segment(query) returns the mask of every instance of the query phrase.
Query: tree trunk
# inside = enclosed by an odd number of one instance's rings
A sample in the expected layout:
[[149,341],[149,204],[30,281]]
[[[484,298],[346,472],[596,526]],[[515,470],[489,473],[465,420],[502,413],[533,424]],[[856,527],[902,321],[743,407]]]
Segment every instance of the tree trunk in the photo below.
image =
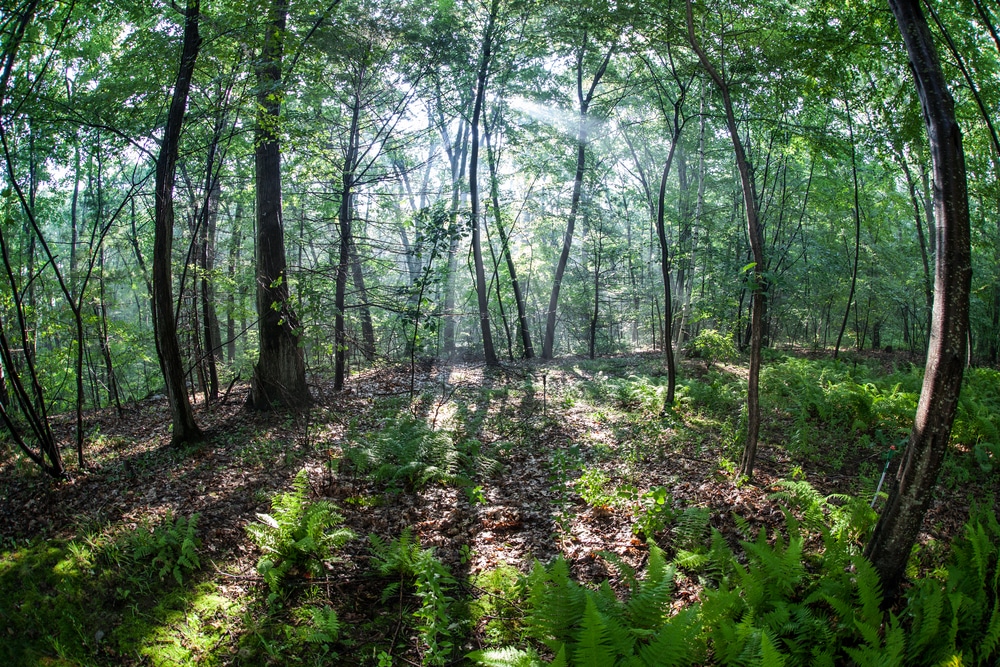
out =
[[496,161],[490,146],[491,133],[488,126],[485,131],[485,137],[491,181],[491,193],[494,221],[499,233],[501,244],[501,253],[504,258],[510,277],[518,315],[519,329],[522,345],[524,359],[531,359],[535,356],[531,340],[530,329],[526,311],[525,301],[512,257],[508,235],[503,223],[499,197],[499,184]]
[[444,319],[442,348],[445,355],[454,354],[457,318],[455,312],[455,276],[457,268],[457,253],[460,236],[459,221],[459,212],[462,195],[462,178],[465,172],[468,149],[469,124],[461,117],[454,146],[449,147],[446,137],[444,142],[450,160],[452,175],[452,197],[450,213],[450,240],[448,249],[447,270],[445,278]]
[[853,267],[847,304],[841,326],[835,346],[834,359],[838,358],[842,338],[847,326],[851,305],[855,295],[860,251],[860,234],[861,230],[859,189],[856,159],[856,150],[854,142],[853,125],[849,104],[845,95],[845,104],[849,133],[849,139],[851,147],[851,160],[853,184],[853,197],[854,203],[853,214],[855,226],[855,241]]
[[657,238],[659,243],[664,295],[664,311],[663,336],[664,360],[667,366],[668,376],[667,394],[664,405],[669,408],[673,404],[676,384],[676,367],[673,349],[672,332],[673,307],[672,302],[671,273],[671,262],[665,224],[665,201],[667,181],[680,133],[680,126],[675,121],[675,127],[668,155],[661,177],[658,198],[656,225]]
[[173,197],[179,140],[193,72],[201,41],[198,30],[200,7],[200,0],[189,0],[186,9],[183,49],[160,152],[156,165],[155,211],[155,232],[153,262],[153,300],[155,332],[159,357],[172,417],[171,443],[175,445],[200,439],[203,435],[196,423],[188,397],[174,313],[171,266],[174,223]]
[[477,85],[471,124],[471,146],[469,162],[469,185],[471,209],[472,246],[480,327],[484,354],[487,366],[498,366],[498,361],[491,333],[488,299],[488,286],[486,282],[481,237],[479,188],[478,175],[479,149],[479,123],[484,103],[487,75],[490,62],[495,20],[499,9],[499,0],[492,0],[491,6],[483,39],[481,59],[477,77]]
[[758,201],[752,169],[746,156],[743,144],[737,127],[728,84],[711,63],[695,36],[691,0],[687,0],[686,5],[688,36],[692,47],[696,52],[702,65],[719,89],[723,100],[728,130],[733,144],[737,167],[740,176],[749,240],[754,261],[752,282],[750,356],[747,402],[747,438],[739,473],[752,480],[760,427],[759,382],[764,315],[767,284],[764,274],[763,235],[758,219]]
[[358,74],[353,102],[348,147],[344,160],[339,217],[339,256],[335,290],[335,339],[336,343],[335,360],[334,389],[343,390],[346,371],[348,343],[346,329],[346,290],[352,241],[352,212],[351,199],[353,195],[354,175],[358,152],[361,99],[361,89],[364,73],[364,69]]
[[259,321],[259,357],[254,369],[247,407],[258,410],[267,410],[279,406],[294,408],[308,405],[311,401],[305,378],[305,366],[303,352],[299,345],[299,323],[291,307],[284,242],[281,195],[281,154],[277,131],[280,120],[282,89],[282,58],[288,8],[287,0],[273,0],[269,8],[263,48],[257,71],[258,89],[257,97],[258,111],[255,128],[255,175],[257,230],[256,268],[257,310]]
[[[226,359],[229,364],[233,364],[236,357],[236,295],[237,289],[236,284],[237,268],[240,261],[242,234],[240,227],[242,219],[242,205],[238,202],[232,233],[230,251],[228,259],[229,292],[227,298],[227,304],[226,327],[227,331],[226,346]],[[243,305],[241,300],[241,310]]]
[[221,359],[221,334],[215,301],[214,275],[215,261],[215,249],[220,188],[215,178],[210,187],[207,205],[207,224],[202,225],[202,236],[199,244],[201,272],[200,285],[201,289],[202,323],[204,342],[204,363],[208,384],[208,401],[216,401],[219,397],[218,363]]
[[907,50],[921,104],[931,150],[935,188],[934,205],[936,220],[935,295],[924,380],[913,427],[897,473],[889,488],[889,498],[865,552],[880,575],[888,602],[897,596],[911,550],[920,530],[946,453],[959,396],[966,358],[971,274],[970,230],[965,165],[960,128],[955,120],[954,103],[948,90],[929,29],[918,0],[889,0]]
[[376,350],[375,335],[365,280],[363,267],[352,228],[349,250],[353,284],[356,291],[362,331],[362,341],[361,352],[365,359],[370,362],[375,359]]
[[575,224],[581,200],[583,180],[586,166],[586,148],[588,140],[588,110],[597,87],[606,71],[609,62],[616,49],[617,43],[611,46],[593,77],[588,90],[584,93],[583,82],[583,64],[587,46],[586,32],[583,41],[577,54],[576,66],[577,95],[579,106],[579,126],[577,138],[577,160],[567,225],[560,255],[555,270],[553,283],[546,318],[546,326],[543,342],[542,359],[553,359],[558,301],[563,277],[567,264],[572,243]]

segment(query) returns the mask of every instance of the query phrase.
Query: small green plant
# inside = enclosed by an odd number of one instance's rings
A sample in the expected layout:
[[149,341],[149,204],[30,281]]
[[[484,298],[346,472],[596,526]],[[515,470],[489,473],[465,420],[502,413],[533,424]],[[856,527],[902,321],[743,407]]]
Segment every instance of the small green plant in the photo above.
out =
[[413,593],[421,604],[413,615],[423,646],[423,665],[444,665],[450,663],[460,632],[467,622],[455,619],[456,601],[451,592],[457,587],[457,582],[446,566],[434,554],[433,549],[422,549],[408,528],[397,539],[386,542],[376,535],[369,535],[372,551],[372,562],[377,572],[384,577],[394,576],[399,578],[383,590],[383,602],[411,586]]
[[270,514],[258,513],[259,522],[248,525],[246,529],[251,538],[264,552],[257,565],[257,569],[270,589],[269,601],[273,601],[277,596],[282,582],[287,575],[296,570],[315,577],[321,574],[323,561],[329,559],[332,551],[340,547],[354,537],[353,533],[342,525],[343,519],[332,504],[326,501],[308,501],[308,472],[303,469],[295,476],[292,492],[275,494],[271,503],[272,510]]
[[612,509],[622,504],[622,499],[618,494],[609,477],[598,468],[587,468],[574,484],[574,488],[584,501],[595,508]]
[[707,329],[699,332],[697,336],[688,343],[688,356],[704,359],[707,370],[716,362],[721,361],[729,361],[737,358],[738,353],[731,335],[721,333],[712,329]]
[[197,551],[200,542],[195,534],[199,515],[195,513],[189,519],[178,515],[174,520],[169,513],[165,520],[151,532],[143,530],[137,531],[131,539],[131,547],[136,561],[149,561],[154,568],[159,568],[158,575],[161,580],[171,574],[178,584],[182,584],[186,572],[194,571],[200,567]]
[[664,531],[676,518],[678,514],[673,504],[673,498],[666,488],[661,485],[650,489],[639,497],[639,504],[636,514],[636,518],[632,529],[634,534],[640,534],[648,538]]

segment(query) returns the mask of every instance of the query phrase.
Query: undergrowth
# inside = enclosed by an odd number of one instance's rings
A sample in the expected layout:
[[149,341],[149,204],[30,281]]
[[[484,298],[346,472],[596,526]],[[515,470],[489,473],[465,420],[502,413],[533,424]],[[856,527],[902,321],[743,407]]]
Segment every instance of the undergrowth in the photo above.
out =
[[264,553],[257,563],[257,569],[270,589],[269,601],[274,601],[280,594],[283,581],[289,574],[298,573],[315,577],[324,573],[324,564],[332,559],[332,552],[354,537],[354,533],[341,525],[344,520],[329,501],[309,501],[308,471],[301,469],[294,479],[292,492],[275,494],[271,502],[271,514],[259,513],[257,523],[249,524],[246,528],[248,535]]
[[[468,657],[480,665],[824,665],[992,665],[1000,658],[1000,569],[997,562],[1000,531],[995,515],[987,510],[974,511],[941,577],[920,578],[907,593],[906,604],[898,614],[883,610],[882,588],[874,568],[861,553],[859,540],[873,525],[874,515],[864,502],[838,495],[823,497],[805,482],[784,482],[774,497],[784,503],[785,531],[759,529],[754,536],[747,521],[736,519],[746,537],[735,549],[717,530],[709,528],[709,512],[690,508],[681,515],[674,533],[679,546],[672,561],[651,541],[649,560],[641,577],[613,556],[608,557],[629,585],[626,594],[620,598],[606,581],[595,589],[574,582],[567,562],[560,557],[549,566],[538,564],[525,580],[524,643],[474,652]],[[682,572],[702,586],[699,601],[676,613],[672,609],[674,583]]]

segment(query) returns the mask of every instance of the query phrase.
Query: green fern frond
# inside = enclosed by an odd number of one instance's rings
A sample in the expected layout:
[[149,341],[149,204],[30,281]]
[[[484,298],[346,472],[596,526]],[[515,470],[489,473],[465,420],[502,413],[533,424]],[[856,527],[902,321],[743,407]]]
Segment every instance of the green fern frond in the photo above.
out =
[[867,625],[876,627],[880,626],[883,618],[882,609],[883,593],[882,584],[877,572],[868,559],[861,555],[857,555],[852,559],[855,569],[858,598],[860,605],[861,619]]
[[697,552],[704,549],[704,539],[709,527],[709,521],[711,514],[709,508],[699,507],[687,507],[681,513],[673,530],[674,534],[674,545],[677,550],[687,550]]
[[760,638],[761,664],[762,667],[784,667],[786,663],[786,658],[777,647],[774,640],[769,632],[765,630],[761,632]]
[[607,629],[607,621],[600,613],[592,596],[587,596],[580,630],[576,638],[576,645],[573,656],[575,665],[579,667],[607,667],[615,663],[615,656]]

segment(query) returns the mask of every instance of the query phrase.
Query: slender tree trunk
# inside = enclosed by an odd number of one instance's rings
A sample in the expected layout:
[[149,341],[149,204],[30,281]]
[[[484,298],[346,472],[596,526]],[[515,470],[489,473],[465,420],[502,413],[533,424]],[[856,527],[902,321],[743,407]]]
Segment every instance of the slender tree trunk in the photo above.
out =
[[608,64],[616,49],[617,43],[611,46],[591,81],[589,88],[585,93],[583,86],[583,68],[584,58],[587,48],[587,38],[585,33],[583,41],[577,53],[576,68],[577,95],[579,106],[579,125],[577,139],[577,159],[569,214],[561,252],[555,270],[553,283],[547,312],[545,333],[543,341],[542,359],[553,359],[558,301],[562,282],[569,257],[576,219],[578,214],[582,195],[582,188],[586,165],[586,148],[588,141],[588,113],[595,91],[606,71]]
[[98,282],[99,302],[95,307],[95,314],[98,318],[100,330],[100,348],[105,367],[105,375],[110,402],[114,404],[120,418],[123,413],[121,402],[120,392],[111,354],[108,323],[107,302],[104,277],[105,255],[103,246],[100,250],[98,269]]
[[352,210],[351,199],[353,195],[354,175],[357,159],[359,138],[359,125],[361,101],[361,86],[365,75],[363,68],[356,82],[357,86],[354,92],[348,147],[345,157],[342,178],[341,199],[339,213],[339,256],[335,290],[335,337],[336,343],[334,389],[343,390],[346,373],[348,342],[346,328],[346,290],[350,260],[350,251],[352,243]]
[[491,7],[483,39],[481,58],[477,79],[477,85],[471,124],[471,146],[469,164],[469,183],[471,210],[472,246],[480,327],[486,364],[491,367],[499,364],[495,350],[491,332],[488,299],[488,286],[486,282],[481,238],[479,184],[478,175],[479,151],[479,123],[484,103],[487,77],[490,62],[495,20],[499,9],[499,0],[492,0]]
[[255,177],[257,228],[256,270],[257,310],[259,321],[259,356],[254,370],[247,407],[259,410],[267,410],[277,406],[295,408],[310,404],[311,400],[305,378],[305,365],[303,351],[299,344],[299,322],[292,309],[289,293],[282,213],[281,158],[278,129],[283,94],[282,63],[288,6],[288,0],[272,0],[269,7],[263,47],[257,71],[258,90],[257,97],[258,111],[255,129]]
[[667,366],[668,376],[667,396],[665,398],[665,407],[673,406],[676,382],[676,366],[674,356],[672,338],[672,325],[673,313],[671,279],[671,261],[665,223],[666,191],[667,181],[679,138],[680,134],[680,127],[677,115],[675,115],[674,130],[668,155],[661,177],[657,203],[656,231],[660,250],[661,270],[664,293],[664,313],[663,336],[664,359]]
[[728,84],[712,64],[695,36],[691,0],[686,0],[688,37],[692,47],[696,52],[702,65],[717,86],[723,99],[727,126],[733,146],[742,189],[748,233],[754,263],[752,281],[750,356],[747,402],[747,439],[740,467],[740,474],[752,479],[758,441],[760,423],[759,384],[763,327],[767,285],[764,274],[763,235],[758,219],[758,201],[752,168],[746,156],[742,140],[737,127]]
[[233,225],[230,251],[228,261],[229,291],[227,298],[226,328],[227,332],[226,352],[227,362],[232,365],[236,357],[236,299],[237,289],[236,284],[237,270],[240,260],[242,237],[242,231],[240,227],[242,219],[242,203],[237,203],[235,219]]
[[865,552],[880,575],[889,602],[897,596],[911,550],[920,530],[946,453],[959,396],[967,352],[971,274],[971,243],[964,154],[960,129],[955,119],[954,102],[947,88],[933,40],[918,0],[889,0],[907,50],[923,112],[931,151],[935,183],[934,202],[937,225],[934,302],[931,333],[923,385],[911,434],[896,475],[889,487],[889,498]]
[[603,245],[602,229],[598,230],[598,242],[595,260],[595,264],[593,285],[594,291],[592,315],[590,319],[590,323],[588,341],[588,355],[590,359],[596,359],[596,339],[600,310],[600,287],[601,265]]
[[860,203],[856,156],[856,148],[854,142],[852,118],[848,100],[845,95],[845,105],[849,134],[849,140],[851,148],[851,160],[853,184],[853,195],[854,203],[853,214],[855,226],[855,236],[854,255],[851,282],[846,309],[835,346],[834,359],[838,358],[842,338],[846,328],[852,303],[855,295],[860,252],[860,237],[861,233],[860,212]]
[[362,341],[361,352],[366,361],[374,361],[376,349],[374,329],[361,258],[358,251],[352,224],[349,250],[352,273],[352,280],[357,295],[362,333]]
[[490,145],[491,133],[487,126],[485,133],[485,137],[491,181],[491,194],[495,225],[499,233],[501,244],[501,253],[504,258],[510,277],[518,315],[519,329],[523,351],[524,359],[532,359],[534,355],[525,303],[515,265],[512,256],[508,234],[503,223],[499,197],[499,182],[496,161]]
[[160,363],[172,416],[171,442],[175,445],[200,439],[203,434],[196,424],[188,396],[174,313],[171,270],[174,223],[173,198],[179,139],[184,118],[188,95],[201,40],[198,30],[200,9],[200,0],[189,0],[186,11],[183,49],[159,157],[156,166],[155,211],[155,231],[153,265],[153,302],[155,327]]
[[455,282],[457,266],[457,254],[460,235],[459,213],[462,196],[462,179],[465,172],[468,155],[470,125],[461,117],[454,146],[449,147],[446,138],[445,144],[450,160],[452,175],[452,196],[450,214],[451,221],[447,263],[447,271],[445,279],[444,312],[444,319],[442,347],[445,355],[454,354],[457,318],[455,311]]
[[220,190],[218,180],[214,179],[210,187],[207,205],[206,224],[202,224],[199,262],[201,266],[200,292],[202,311],[201,315],[204,341],[204,363],[208,384],[207,401],[216,401],[219,397],[218,363],[221,359],[221,334],[215,301],[216,297],[214,285],[215,251]]

